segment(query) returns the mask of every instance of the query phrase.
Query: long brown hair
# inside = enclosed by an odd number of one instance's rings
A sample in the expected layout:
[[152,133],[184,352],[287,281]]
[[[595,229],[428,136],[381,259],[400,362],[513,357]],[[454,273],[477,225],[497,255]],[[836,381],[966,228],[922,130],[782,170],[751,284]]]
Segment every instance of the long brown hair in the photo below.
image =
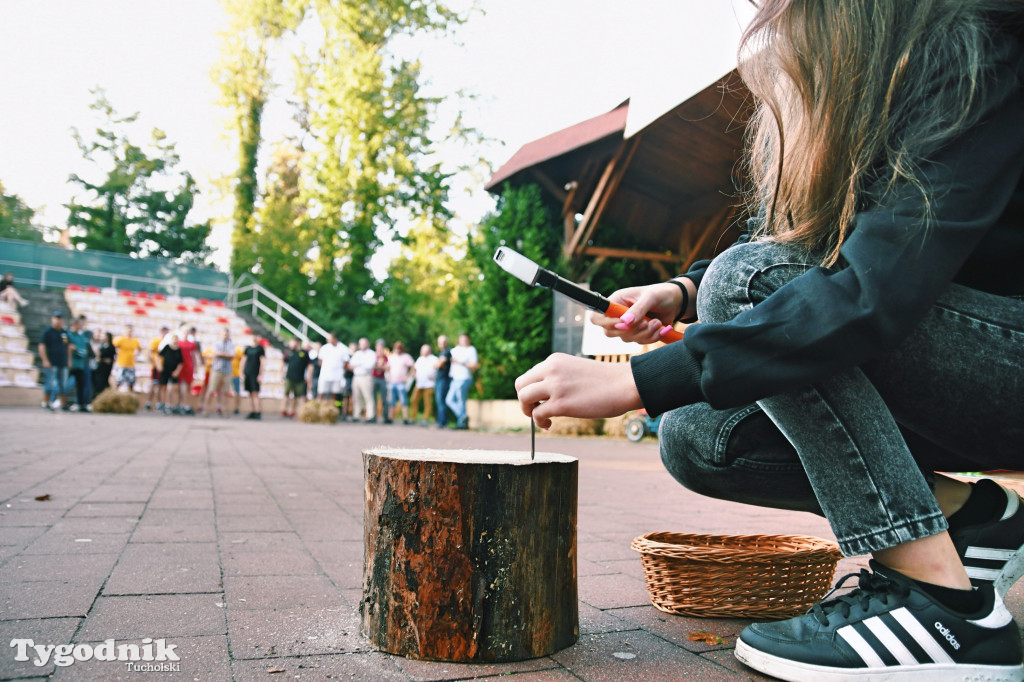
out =
[[821,254],[824,265],[835,264],[856,212],[868,196],[877,201],[898,188],[910,187],[924,198],[923,228],[929,222],[929,189],[922,183],[918,165],[922,158],[971,124],[983,74],[985,50],[992,28],[992,10],[1021,10],[1022,1],[974,0],[763,0],[741,43],[740,74],[758,102],[748,128],[746,171],[751,180],[750,207],[768,209],[759,235],[799,243]]

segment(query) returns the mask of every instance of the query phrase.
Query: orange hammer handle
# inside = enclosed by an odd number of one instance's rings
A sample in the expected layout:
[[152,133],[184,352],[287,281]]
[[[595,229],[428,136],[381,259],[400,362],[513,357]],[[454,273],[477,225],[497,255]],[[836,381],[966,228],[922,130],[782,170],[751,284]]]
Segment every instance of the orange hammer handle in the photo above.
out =
[[[619,318],[628,311],[628,307],[621,304],[610,302],[607,310],[604,314],[609,317]],[[673,328],[659,339],[666,344],[681,340],[683,337],[683,333]],[[646,319],[650,320],[655,319],[649,316]]]

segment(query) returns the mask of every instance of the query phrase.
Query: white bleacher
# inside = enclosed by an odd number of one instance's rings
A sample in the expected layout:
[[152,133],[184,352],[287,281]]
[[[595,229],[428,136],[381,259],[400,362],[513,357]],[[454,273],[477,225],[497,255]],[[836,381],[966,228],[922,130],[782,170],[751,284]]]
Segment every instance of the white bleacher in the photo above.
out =
[[0,301],[0,389],[8,387],[38,387],[38,372],[33,365],[34,355],[28,350],[29,344],[19,312],[12,304]]
[[[136,360],[136,393],[149,393],[151,370],[148,350],[151,340],[160,335],[160,328],[165,325],[173,330],[184,324],[196,327],[198,340],[203,349],[210,348],[221,338],[223,327],[229,326],[234,344],[244,347],[252,344],[252,334],[245,321],[220,301],[105,289],[93,287],[82,288],[72,285],[65,290],[65,296],[72,315],[85,314],[96,339],[109,330],[115,337],[124,334],[128,325],[133,327],[134,336],[140,340],[141,348]],[[260,397],[283,397],[283,356],[280,350],[268,346]],[[202,381],[205,367],[196,367],[195,381]],[[243,389],[242,396],[248,395]]]

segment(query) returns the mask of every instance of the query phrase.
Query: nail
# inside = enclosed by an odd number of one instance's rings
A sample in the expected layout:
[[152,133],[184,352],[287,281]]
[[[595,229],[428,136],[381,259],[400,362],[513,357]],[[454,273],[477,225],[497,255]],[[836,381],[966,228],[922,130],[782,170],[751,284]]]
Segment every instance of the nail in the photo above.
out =
[[615,329],[624,330],[628,330],[629,326],[626,324],[619,322],[621,323],[616,323],[614,326]]
[[663,327],[658,331],[659,336],[663,337],[671,331],[672,327],[667,325]]
[[635,316],[628,312],[622,315],[620,319],[624,324],[628,325],[632,324],[635,320]]

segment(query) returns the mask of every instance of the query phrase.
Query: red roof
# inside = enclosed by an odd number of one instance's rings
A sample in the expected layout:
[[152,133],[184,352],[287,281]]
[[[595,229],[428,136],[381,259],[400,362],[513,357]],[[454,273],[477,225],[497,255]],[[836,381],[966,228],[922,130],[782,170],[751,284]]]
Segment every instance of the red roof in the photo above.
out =
[[517,173],[548,160],[558,157],[585,146],[615,135],[621,138],[624,130],[628,111],[628,100],[612,110],[524,145],[492,177],[484,189],[490,190]]

